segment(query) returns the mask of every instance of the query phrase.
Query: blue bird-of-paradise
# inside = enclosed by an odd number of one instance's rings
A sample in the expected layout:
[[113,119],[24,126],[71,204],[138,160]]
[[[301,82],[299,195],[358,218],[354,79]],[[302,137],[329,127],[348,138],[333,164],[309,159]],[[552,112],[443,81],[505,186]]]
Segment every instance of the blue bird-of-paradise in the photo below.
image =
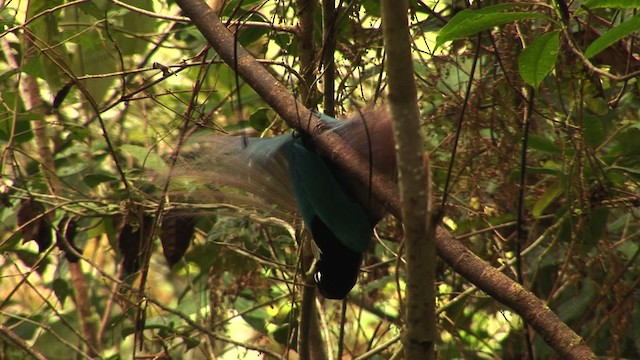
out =
[[[345,298],[356,283],[363,254],[369,247],[374,227],[385,214],[385,206],[372,196],[369,184],[361,184],[348,176],[328,159],[317,153],[311,137],[299,131],[296,135],[287,134],[265,139],[248,138],[243,141],[240,137],[206,136],[195,139],[199,150],[185,160],[187,171],[214,184],[232,186],[252,193],[265,200],[265,204],[277,204],[286,211],[299,211],[319,250],[319,256],[314,272],[314,279],[321,294],[327,298],[340,299]],[[395,150],[389,115],[382,109],[370,109],[359,112],[347,120],[337,120],[321,114],[321,119],[330,131],[335,132],[369,164],[377,171],[395,180],[396,173]]]

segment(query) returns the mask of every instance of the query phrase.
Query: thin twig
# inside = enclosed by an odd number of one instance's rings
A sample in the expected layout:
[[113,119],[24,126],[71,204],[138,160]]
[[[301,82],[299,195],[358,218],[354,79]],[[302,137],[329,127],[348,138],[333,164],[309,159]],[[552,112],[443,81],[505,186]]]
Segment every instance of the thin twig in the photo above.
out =
[[9,328],[3,324],[0,324],[0,335],[6,339],[13,343],[24,351],[34,359],[43,360],[48,360],[45,356],[37,350],[33,348],[22,339],[19,335],[14,332]]

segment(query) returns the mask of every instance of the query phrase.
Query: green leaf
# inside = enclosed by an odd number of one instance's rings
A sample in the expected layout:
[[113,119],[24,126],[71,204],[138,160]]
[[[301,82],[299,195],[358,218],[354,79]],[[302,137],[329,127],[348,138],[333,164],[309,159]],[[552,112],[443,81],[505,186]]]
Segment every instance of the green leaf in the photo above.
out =
[[[145,330],[158,330],[158,332],[164,331],[164,335],[169,334],[175,335],[175,329],[171,325],[169,326],[162,324],[151,323],[151,321],[147,321],[144,327]],[[127,327],[123,328],[120,335],[124,338],[135,333],[135,327]]]
[[587,8],[593,9],[602,8],[615,8],[619,9],[628,8],[636,8],[640,7],[640,0],[584,0],[582,5]]
[[[266,333],[266,325],[270,316],[265,308],[257,308],[251,311],[243,313],[242,318],[252,327],[256,330],[262,333]],[[235,304],[235,308],[242,312],[244,310],[250,309],[255,307],[255,303],[248,299],[241,297],[237,297]]]
[[640,29],[640,14],[639,14],[613,28],[596,39],[586,50],[584,54],[586,58],[591,58],[621,39]]
[[12,252],[26,265],[36,270],[41,276],[44,272],[44,271],[50,262],[49,258],[40,256],[39,253],[34,252],[30,250],[20,249],[16,249]]
[[27,61],[22,68],[23,72],[35,78],[45,78],[43,64],[40,57],[36,57],[27,60]]
[[77,311],[69,311],[67,312],[59,312],[54,316],[50,315],[44,318],[44,324],[47,324],[47,331],[40,331],[39,335],[35,337],[33,348],[44,355],[48,359],[68,359],[73,357],[69,346],[59,339],[71,339],[78,335],[77,328],[79,321]]
[[528,144],[529,148],[543,152],[556,154],[560,154],[560,150],[556,144],[551,140],[545,137],[539,135],[529,134]]
[[88,127],[79,125],[71,124],[64,124],[66,130],[70,131],[67,138],[76,141],[82,141],[86,139],[90,134],[90,130],[91,131]]
[[278,47],[280,47],[281,51],[294,57],[298,55],[297,43],[294,39],[293,34],[280,32],[272,36],[273,41],[274,40]]
[[591,98],[585,98],[585,104],[590,111],[597,115],[604,116],[610,111],[609,106],[606,100],[599,96]]
[[10,69],[5,71],[0,74],[0,83],[6,83],[18,73],[20,71],[17,69]]
[[381,6],[380,1],[376,0],[363,0],[361,4],[365,11],[368,16],[376,17],[380,17],[381,15]]
[[591,148],[596,148],[604,142],[606,136],[603,124],[601,120],[597,117],[590,115],[585,115],[584,119],[583,130],[583,135],[586,142]]
[[572,293],[573,297],[570,301],[566,301],[561,304],[556,311],[558,315],[564,322],[569,323],[573,320],[577,319],[584,314],[586,309],[591,305],[596,295],[596,293],[591,281],[587,280],[578,284],[572,284],[568,286],[567,293]]
[[225,1],[222,14],[223,17],[227,17],[233,15],[239,9],[254,9],[253,5],[263,0],[229,0]]
[[555,66],[558,55],[559,45],[559,32],[552,32],[543,35],[530,44],[518,57],[519,70],[520,74],[524,81],[533,87],[538,88],[540,84],[544,79],[552,70]]
[[179,336],[181,337],[188,350],[192,349],[200,345],[200,340],[198,336],[190,336],[183,335]]
[[545,209],[556,199],[563,193],[563,188],[561,183],[554,183],[546,189],[546,190],[538,200],[534,203],[532,210],[532,214],[534,217],[538,217],[542,215]]
[[639,249],[640,245],[633,242],[628,241],[623,243],[618,246],[616,246],[616,251],[623,255],[624,256],[628,259],[633,258],[636,253]]
[[105,13],[93,2],[86,2],[78,5],[81,11],[86,14],[90,16],[91,16],[97,20],[101,20],[105,17]]
[[524,4],[516,4],[510,3],[508,4],[501,4],[490,6],[477,10],[471,10],[467,9],[460,12],[453,17],[440,31],[436,39],[436,49],[446,42],[466,37],[491,28],[519,20],[530,19],[548,19],[548,17],[542,14],[534,12],[504,12],[506,10],[522,6]]
[[123,144],[120,149],[124,152],[127,153],[137,160],[144,168],[152,170],[159,171],[164,170],[166,167],[164,160],[158,155],[141,146],[128,144]]
[[584,229],[584,234],[583,238],[588,249],[596,244],[603,236],[605,231],[609,213],[609,209],[605,207],[600,207],[593,210],[587,217],[587,225]]
[[[125,13],[121,16],[123,28],[127,30],[127,33],[123,32],[117,32],[113,35],[119,50],[125,55],[133,55],[144,51],[149,46],[150,42],[146,38],[146,34],[150,34],[155,31],[157,23],[154,18],[134,11],[130,11]],[[153,11],[153,0],[128,0],[124,2],[144,10]],[[144,36],[132,36],[129,34],[139,34]]]
[[[238,37],[238,41],[244,46],[248,46],[259,40],[267,35],[271,31],[266,27],[244,26],[241,25],[240,30],[240,34]],[[247,18],[246,21],[251,21],[258,22],[267,24],[271,21],[260,14],[254,13]]]
[[65,164],[58,169],[57,175],[60,177],[65,177],[78,174],[84,170],[88,168],[88,164],[83,161],[72,161],[66,164]]
[[118,178],[110,174],[100,173],[96,173],[92,174],[89,174],[83,177],[83,181],[91,188],[95,188],[98,185],[105,182],[109,182],[111,181],[118,180]]
[[261,133],[265,130],[270,126],[272,122],[270,118],[270,110],[267,108],[260,108],[250,115],[249,120],[249,124],[252,128]]
[[9,141],[11,135],[13,135],[13,139],[14,145],[24,143],[33,139],[33,134],[30,121],[40,119],[42,117],[32,113],[26,113],[18,116],[18,120],[15,124],[15,129],[12,129],[14,124],[11,118],[7,118],[0,120],[0,140]]
[[[59,27],[59,17],[57,12],[48,12],[53,8],[63,4],[63,0],[35,0],[29,2],[27,13],[27,18],[31,19],[36,16],[40,16],[31,22],[28,27],[33,37],[43,44],[50,46],[63,42],[63,33]],[[35,77],[45,79],[50,87],[57,88],[61,86],[63,82],[60,72],[59,65],[56,65],[45,56],[37,56],[28,61],[27,66],[23,67],[23,71]],[[56,47],[56,53],[60,61],[64,62],[68,61],[67,54],[64,47]]]
[[619,171],[628,173],[634,175],[640,175],[640,169],[636,168],[625,167],[619,166],[612,166],[605,169],[608,171],[613,170],[617,170]]
[[562,174],[562,170],[558,168],[538,167],[527,167],[527,173],[530,174],[539,174],[556,175],[560,175]]
[[61,278],[57,278],[51,283],[51,287],[53,290],[59,302],[64,305],[66,298],[70,295],[72,295],[72,292],[68,282]]
[[15,232],[5,240],[2,241],[4,242],[0,242],[0,252],[14,251],[15,249],[20,247],[21,236],[18,236],[22,233],[18,232]]

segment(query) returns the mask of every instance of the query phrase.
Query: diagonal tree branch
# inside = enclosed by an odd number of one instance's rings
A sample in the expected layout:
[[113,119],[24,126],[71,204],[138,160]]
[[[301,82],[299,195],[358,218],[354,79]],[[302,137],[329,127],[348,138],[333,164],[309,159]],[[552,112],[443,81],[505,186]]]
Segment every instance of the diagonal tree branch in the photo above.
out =
[[[234,59],[234,37],[220,21],[213,11],[201,0],[176,0],[176,2],[194,23],[213,48],[224,61],[232,66],[237,62],[237,72],[289,125],[311,134],[322,153],[351,175],[364,183],[368,183],[368,169],[365,164],[360,162],[356,153],[341,140],[339,136],[329,133],[324,133],[319,118],[307,109],[280,83],[249,54],[241,46],[237,45],[238,62]],[[508,306],[521,315],[564,359],[596,359],[595,355],[584,342],[581,337],[565,324],[537,297],[475,255],[443,228],[438,227],[436,237],[437,254],[448,263],[454,270],[493,298]],[[392,214],[400,219],[400,209],[398,191],[387,179],[377,175],[373,177],[372,188],[373,194],[387,203]]]
[[[237,49],[237,71],[244,80],[291,126],[315,136],[314,142],[323,150],[323,154],[348,172],[359,179],[368,179],[369,169],[367,165],[359,161],[359,157],[340,137],[322,133],[324,129],[319,118],[306,108],[251,55],[238,44]],[[235,65],[234,46],[234,37],[209,7],[202,0],[183,0],[177,2],[187,16],[189,16],[220,57],[231,66]],[[389,180],[381,176],[374,176],[372,183],[375,196],[389,203],[394,216],[400,217],[397,192]]]

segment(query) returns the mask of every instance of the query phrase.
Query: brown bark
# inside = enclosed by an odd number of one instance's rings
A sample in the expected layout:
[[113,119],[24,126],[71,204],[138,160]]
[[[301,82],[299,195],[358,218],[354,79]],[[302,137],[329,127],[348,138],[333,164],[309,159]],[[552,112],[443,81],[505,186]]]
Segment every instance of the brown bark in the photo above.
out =
[[[297,43],[299,48],[301,73],[303,81],[299,86],[301,97],[306,108],[312,108],[316,106],[316,79],[315,75],[316,65],[316,50],[314,38],[316,0],[297,0],[299,24],[297,35]],[[300,332],[298,348],[301,360],[323,360],[327,358],[318,320],[318,309],[316,305],[316,290],[313,280],[309,277],[305,277],[301,310]],[[301,264],[303,273],[308,273],[312,266],[314,260],[310,245],[311,237],[303,237]]]
[[335,114],[335,65],[334,56],[336,44],[335,32],[337,13],[334,0],[322,0],[323,14],[322,13],[323,22],[323,44],[322,53],[323,78],[324,82],[323,101],[324,113],[333,117]]
[[425,171],[428,163],[423,155],[423,137],[420,126],[419,111],[417,107],[417,92],[413,73],[413,60],[411,54],[411,41],[408,26],[408,14],[407,1],[382,0],[382,20],[385,49],[387,58],[386,69],[388,80],[388,98],[393,120],[394,135],[397,152],[398,176],[403,219],[407,285],[406,294],[405,332],[403,338],[405,359],[434,359],[436,334],[435,323],[435,250],[433,233],[428,231],[427,226],[429,200],[428,195],[429,184]]
[[316,67],[316,50],[314,40],[314,24],[315,12],[317,1],[313,0],[297,0],[299,23],[299,30],[297,34],[297,42],[299,49],[300,66],[302,75],[303,82],[300,86],[300,90],[303,102],[308,109],[316,106],[316,89],[315,85],[316,81],[315,73]]

